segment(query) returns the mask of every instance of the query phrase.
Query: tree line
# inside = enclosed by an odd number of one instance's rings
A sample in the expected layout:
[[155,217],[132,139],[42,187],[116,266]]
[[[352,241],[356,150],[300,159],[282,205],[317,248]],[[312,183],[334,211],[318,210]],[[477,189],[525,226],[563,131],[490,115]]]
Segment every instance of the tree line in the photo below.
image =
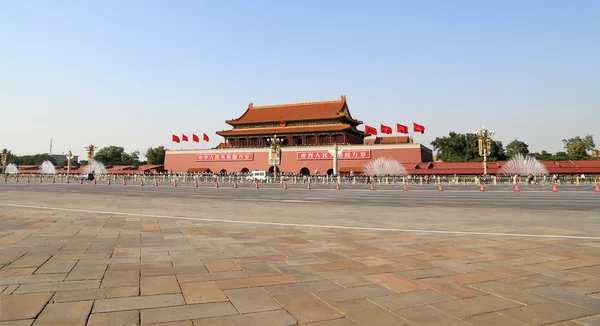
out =
[[[94,156],[94,160],[102,163],[106,165],[143,165],[145,164],[160,165],[164,164],[166,150],[164,146],[160,146],[153,148],[148,148],[145,154],[146,160],[144,161],[140,159],[140,152],[138,151],[127,153],[123,147],[115,146],[108,146],[98,150]],[[23,156],[15,155],[9,150],[7,153],[7,164],[24,165],[40,165],[45,161],[49,161],[56,166],[66,166],[68,162],[57,162],[53,157],[48,154],[22,155]],[[79,165],[84,165],[88,164],[87,160],[79,160]]]
[[[531,153],[529,150],[529,145],[522,141],[518,140],[514,140],[504,147],[501,141],[492,141],[491,146],[491,152],[487,159],[489,161],[500,161],[509,159],[519,154],[526,156],[529,155],[539,160],[586,160],[595,159],[589,153],[596,150],[594,140],[592,135],[587,135],[582,137],[578,136],[571,138],[562,140],[564,151],[560,151],[555,153],[550,153],[545,150],[538,152]],[[437,159],[445,162],[464,162],[483,161],[483,157],[479,156],[478,143],[478,137],[474,134],[463,134],[454,132],[450,132],[448,136],[442,137],[436,137],[431,144],[434,150],[437,154]]]

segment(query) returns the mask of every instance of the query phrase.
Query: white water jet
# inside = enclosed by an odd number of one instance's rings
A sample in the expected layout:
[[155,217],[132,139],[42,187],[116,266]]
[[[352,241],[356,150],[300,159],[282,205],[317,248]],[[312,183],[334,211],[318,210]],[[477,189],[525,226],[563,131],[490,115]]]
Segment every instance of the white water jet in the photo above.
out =
[[100,175],[108,173],[103,163],[95,161],[90,161],[89,164],[84,167],[84,170],[86,174],[92,173],[96,175]]
[[548,174],[548,172],[544,165],[539,161],[533,157],[529,156],[524,156],[521,154],[517,154],[503,165],[498,173],[505,175],[514,175],[516,174],[525,176],[530,174],[535,175],[543,175]]
[[6,166],[5,173],[10,174],[19,174],[19,171],[16,165],[12,163]]
[[45,174],[56,174],[56,170],[53,164],[49,161],[45,161],[41,164],[40,169],[40,173]]
[[377,159],[366,164],[364,169],[364,173],[371,176],[378,175],[376,176],[395,175],[406,175],[407,173],[406,169],[402,165],[402,164],[395,160],[390,158],[377,158]]

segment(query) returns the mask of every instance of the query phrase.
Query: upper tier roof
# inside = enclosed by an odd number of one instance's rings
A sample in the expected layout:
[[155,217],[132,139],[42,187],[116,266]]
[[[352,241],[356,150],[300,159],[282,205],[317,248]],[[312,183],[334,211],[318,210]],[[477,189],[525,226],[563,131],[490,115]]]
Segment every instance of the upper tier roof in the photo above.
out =
[[301,121],[312,120],[333,119],[345,116],[357,124],[362,124],[362,121],[354,120],[351,116],[347,108],[346,101],[346,96],[343,94],[339,100],[318,102],[314,102],[291,104],[287,104],[267,106],[255,106],[251,102],[245,112],[240,118],[225,121],[229,124],[238,124],[287,121]]

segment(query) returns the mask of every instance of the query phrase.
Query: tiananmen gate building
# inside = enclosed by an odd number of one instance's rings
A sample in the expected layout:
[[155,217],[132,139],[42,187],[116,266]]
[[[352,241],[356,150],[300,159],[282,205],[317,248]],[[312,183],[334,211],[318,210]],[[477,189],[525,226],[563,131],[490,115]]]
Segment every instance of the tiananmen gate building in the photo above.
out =
[[276,135],[281,144],[280,160],[278,170],[285,173],[312,174],[318,171],[322,174],[333,174],[333,156],[330,152],[336,143],[338,147],[338,168],[340,174],[361,173],[368,162],[380,157],[392,158],[400,162],[407,168],[426,162],[433,161],[432,150],[418,143],[414,143],[410,136],[367,137],[364,132],[357,129],[363,122],[352,117],[345,96],[341,96],[339,100],[316,102],[262,106],[255,106],[251,102],[245,112],[238,118],[226,121],[233,129],[216,132],[225,139],[217,148],[205,150],[167,150],[164,169],[175,172],[201,172],[232,173],[265,170],[273,172],[273,168],[269,163],[270,139]]

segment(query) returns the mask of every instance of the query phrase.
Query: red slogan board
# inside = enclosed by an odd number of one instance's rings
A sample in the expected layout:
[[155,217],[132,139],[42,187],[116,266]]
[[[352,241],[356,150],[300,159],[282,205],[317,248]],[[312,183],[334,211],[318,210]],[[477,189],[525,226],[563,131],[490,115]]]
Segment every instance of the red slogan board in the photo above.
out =
[[[297,152],[297,160],[308,160],[329,159],[333,159],[333,155],[328,152],[318,151],[320,152]],[[338,159],[371,159],[371,150],[363,150],[361,151],[344,151],[338,154]]]
[[249,161],[253,161],[254,157],[254,153],[241,153],[237,154],[196,154],[196,161]]

